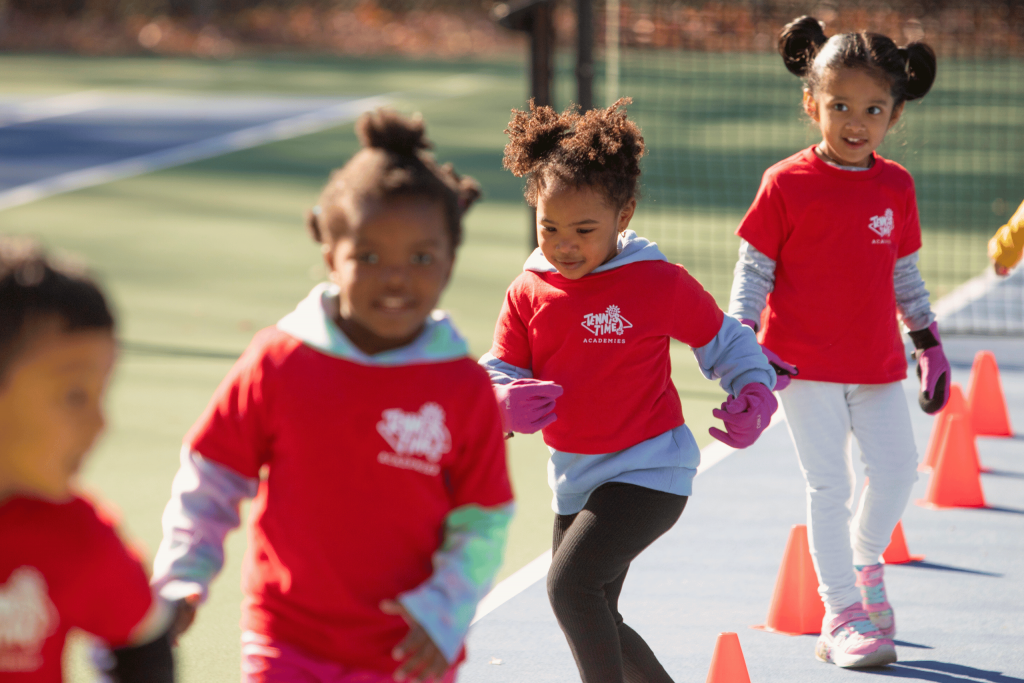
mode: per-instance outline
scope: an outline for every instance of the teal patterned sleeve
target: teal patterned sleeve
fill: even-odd
[[[398,600],[427,632],[449,663],[453,663],[460,651],[479,602],[490,589],[495,576],[503,561],[508,529],[514,510],[514,503],[487,509],[478,505],[466,505],[453,510],[446,519],[444,542],[433,556],[434,573],[422,585],[399,596]]]

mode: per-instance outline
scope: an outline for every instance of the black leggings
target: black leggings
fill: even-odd
[[[553,556],[547,584],[550,602],[576,661],[583,683],[671,683],[671,679],[642,638],[624,622],[617,608],[618,599],[631,562],[650,544],[674,525],[684,508],[688,498],[633,485],[613,482],[601,486],[594,491],[582,511],[575,515],[556,515],[553,538]]]

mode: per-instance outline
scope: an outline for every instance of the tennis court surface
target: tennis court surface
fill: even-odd
[[[898,663],[890,667],[853,671],[818,662],[813,653],[816,636],[788,636],[750,629],[765,620],[791,525],[805,523],[804,484],[786,427],[780,419],[749,449],[735,452],[697,477],[693,495],[679,523],[638,558],[631,568],[619,603],[624,619],[644,637],[676,681],[705,681],[718,632],[738,632],[752,683],[830,682],[892,678],[949,683],[1024,683],[1024,437],[1024,339],[952,337],[945,342],[956,382],[966,387],[974,354],[978,349],[991,349],[997,357],[1015,438],[977,438],[981,463],[990,470],[980,478],[989,509],[927,509],[910,503],[902,520],[911,553],[925,555],[924,561],[887,567],[887,588],[896,613]],[[543,578],[480,619],[469,636],[469,658],[459,679],[469,682],[528,681],[532,683],[578,680],[575,664],[549,607]],[[917,381],[912,376],[905,383],[919,453],[923,455],[934,419],[916,408]],[[925,497],[929,475],[921,474],[912,499]]]

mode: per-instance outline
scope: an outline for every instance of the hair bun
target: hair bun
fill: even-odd
[[[571,133],[580,116],[577,108],[571,108],[561,115],[549,106],[536,106],[535,101],[530,99],[530,112],[521,111],[513,109],[509,125],[505,132],[511,140],[506,146],[503,165],[517,177],[526,176],[541,162],[557,151],[563,138]]]
[[[430,148],[432,144],[425,138],[425,128],[422,118],[418,115],[407,118],[391,110],[379,109],[362,115],[356,123],[356,133],[363,147],[380,149],[402,156],[414,156],[418,151]]]
[[[792,21],[782,29],[778,43],[778,50],[788,70],[795,75],[802,77],[807,75],[815,56],[820,48],[827,40],[823,28],[823,24],[818,20],[810,16],[802,16]]]
[[[907,82],[906,89],[906,100],[919,99],[929,92],[935,80],[937,71],[937,60],[933,49],[924,42],[913,42],[900,50],[906,61]]]

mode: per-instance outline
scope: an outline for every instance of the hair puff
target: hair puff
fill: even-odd
[[[638,195],[637,184],[641,172],[639,161],[645,153],[644,139],[638,126],[629,119],[623,107],[633,102],[630,98],[622,98],[610,107],[580,113],[578,106],[571,106],[561,113],[547,106],[537,107],[531,99],[529,112],[514,110],[506,133],[510,139],[505,148],[504,166],[518,177],[528,176],[524,194],[530,206],[536,206],[539,192],[551,182],[560,181],[575,187],[591,186],[600,188],[612,206],[620,207]]]

